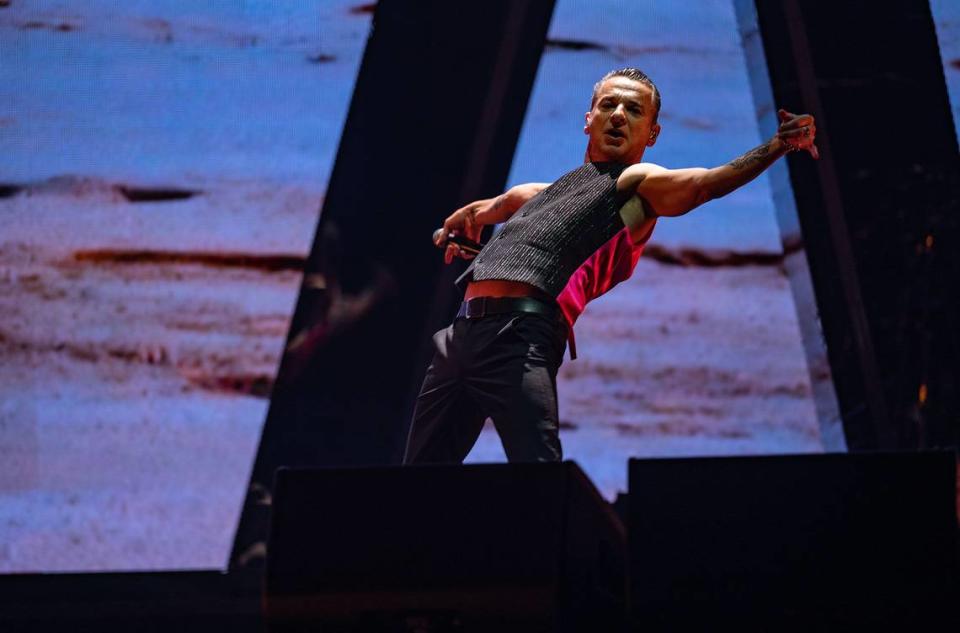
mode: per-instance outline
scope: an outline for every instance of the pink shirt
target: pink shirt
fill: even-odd
[[[602,295],[619,283],[628,279],[632,275],[646,243],[652,233],[652,227],[640,244],[633,244],[628,227],[624,228],[599,249],[574,272],[557,298],[558,303],[568,326],[568,337],[571,359],[576,359],[576,348],[573,330],[574,324],[585,308],[588,302]]]

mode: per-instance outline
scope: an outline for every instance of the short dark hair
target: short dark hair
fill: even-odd
[[[661,107],[661,98],[660,93],[657,87],[650,77],[640,70],[632,67],[626,67],[620,69],[609,71],[594,85],[591,102],[591,110],[596,103],[598,93],[603,83],[607,80],[614,77],[625,77],[643,84],[651,88],[653,95],[653,104],[655,109],[653,119],[656,123]]]

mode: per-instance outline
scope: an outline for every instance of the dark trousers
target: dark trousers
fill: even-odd
[[[492,419],[509,461],[558,461],[562,459],[556,391],[556,375],[563,358],[567,328],[559,318],[548,318],[537,314],[512,312],[475,318],[457,318],[452,325],[436,333],[433,338],[435,352],[417,400],[403,463],[461,463],[473,447],[487,417]]]

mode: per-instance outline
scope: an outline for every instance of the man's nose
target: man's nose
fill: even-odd
[[[624,121],[626,118],[625,111],[622,105],[618,105],[615,109],[611,116],[611,120]]]

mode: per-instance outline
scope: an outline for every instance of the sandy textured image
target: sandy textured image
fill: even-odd
[[[221,242],[209,228],[213,217],[268,225],[311,225],[320,196],[296,188],[264,190],[248,183],[212,186],[188,201],[131,202],[114,186],[102,181],[62,179],[34,185],[0,203],[0,211],[8,218],[0,245],[0,377],[3,403],[0,409],[0,567],[7,570],[222,567],[267,406],[268,395],[300,281],[297,258],[275,254],[280,245],[306,248],[303,239],[291,234]]]
[[[267,408],[267,400],[299,288],[303,259],[309,250],[371,16],[348,2],[227,2],[210,5],[176,1],[119,3],[103,0],[70,5],[57,2],[13,2],[0,10],[0,451],[0,572],[127,569],[221,568],[225,564]]]

